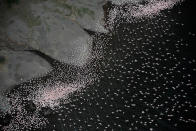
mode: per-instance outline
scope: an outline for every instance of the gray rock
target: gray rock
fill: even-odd
[[[13,9],[7,12],[7,15],[12,17],[6,18],[4,23],[9,23],[5,28],[0,26],[0,29],[5,31],[10,39],[19,42],[24,43],[36,49],[38,49],[56,59],[69,63],[76,65],[84,65],[90,56],[90,48],[91,42],[88,35],[83,31],[82,27],[90,28],[94,30],[98,27],[101,29],[101,26],[98,24],[100,17],[98,16],[103,14],[102,7],[103,0],[99,0],[93,1],[87,0],[83,1],[81,0],[76,2],[74,1],[61,1],[55,0],[41,1],[37,0],[33,1],[28,1],[21,0],[20,4],[13,7]]]
[[[0,51],[0,54],[1,58],[4,58],[4,61],[1,61],[0,66],[0,91],[4,91],[10,88],[14,85],[38,76],[42,75],[50,70],[51,67],[50,66],[46,61],[39,57],[33,54],[26,52],[18,52],[4,51]]]
[[[66,0],[44,0],[46,1],[36,0],[32,1],[20,0],[20,3],[16,5],[13,5],[11,9],[4,11],[5,15],[1,14],[0,27],[0,34],[6,34],[9,39],[16,43],[4,43],[5,48],[8,44],[15,49],[22,50],[31,47],[38,49],[48,55],[54,58],[62,61],[66,63],[70,63],[74,65],[84,65],[87,61],[90,56],[91,46],[91,40],[88,34],[85,33],[81,27],[90,28],[94,30],[98,29],[99,30],[102,28],[100,22],[103,16],[102,4],[103,5],[105,0],[80,0],[76,1]],[[1,64],[0,69],[0,85],[1,91],[13,85],[21,82],[46,72],[49,70],[49,64],[37,56],[26,52],[16,52],[12,53],[5,51],[0,51],[0,55],[6,58],[5,63]],[[4,49],[1,47],[2,43],[0,43],[0,50]]]

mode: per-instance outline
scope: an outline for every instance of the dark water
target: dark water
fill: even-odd
[[[82,95],[72,98],[77,101],[68,104],[61,110],[57,114],[60,112],[61,116],[57,118],[52,117],[51,119],[56,127],[53,129],[60,130],[114,130],[121,131],[132,130],[147,131],[151,130],[160,131],[182,131],[186,130],[193,131],[195,126],[194,122],[188,121],[191,119],[195,120],[195,87],[195,75],[195,55],[195,23],[193,10],[194,10],[193,3],[188,1],[179,6],[175,6],[172,10],[163,12],[166,15],[147,20],[149,19],[136,23],[128,23],[121,21],[121,23],[116,26],[116,30],[105,48],[105,63],[100,72],[101,79]],[[60,126],[64,124],[66,125],[64,127]],[[59,118],[58,122],[54,121]],[[50,128],[53,128],[52,123]]]

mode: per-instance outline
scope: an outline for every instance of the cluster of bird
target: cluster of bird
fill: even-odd
[[[70,130],[148,130],[173,130],[182,129],[189,126],[194,126],[196,121],[194,117],[191,113],[195,111],[196,105],[194,105],[195,87],[193,76],[196,71],[195,64],[196,60],[190,56],[188,51],[190,42],[196,38],[194,34],[185,30],[184,25],[180,20],[181,16],[180,8],[166,9],[171,7],[172,0],[166,0],[162,1],[153,1],[141,3],[134,5],[130,3],[124,3],[121,5],[116,5],[111,2],[107,2],[103,7],[104,11],[105,28],[108,30],[108,33],[95,32],[87,29],[83,29],[94,39],[91,47],[92,57],[84,66],[76,66],[67,64],[57,60],[37,50],[31,49],[25,50],[36,54],[48,61],[52,67],[52,70],[44,76],[27,81],[16,86],[6,94],[10,102],[11,108],[5,113],[0,114],[2,119],[0,125],[3,130],[55,130],[59,131]],[[135,15],[123,15],[123,12],[131,12],[131,9],[135,11]],[[172,7],[179,0],[173,0]],[[137,8],[144,11],[138,14]]]

